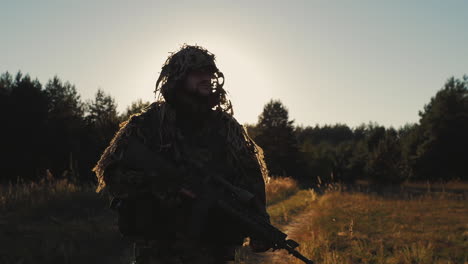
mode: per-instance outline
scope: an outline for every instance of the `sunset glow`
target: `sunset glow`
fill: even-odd
[[[461,1],[435,2],[430,5],[423,1],[402,1],[382,2],[368,1],[352,2],[298,1],[292,2],[238,1],[234,2],[202,1],[183,3],[168,3],[156,1],[141,1],[131,4],[125,1],[83,1],[77,2],[35,1],[4,2],[0,19],[1,39],[0,71],[14,73],[19,70],[45,82],[55,75],[74,84],[84,99],[92,98],[97,89],[101,88],[115,98],[121,111],[138,98],[152,102],[154,86],[159,70],[170,52],[176,50],[184,43],[202,45],[216,55],[219,67],[226,77],[226,87],[234,104],[237,119],[244,123],[255,123],[264,104],[272,98],[283,100],[298,125],[345,123],[354,126],[372,121],[397,127],[418,120],[417,113],[450,76],[461,77],[468,70],[468,52],[465,45],[468,41],[466,12],[468,5]]]

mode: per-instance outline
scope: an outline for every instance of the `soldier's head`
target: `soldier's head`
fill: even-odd
[[[156,83],[156,95],[158,101],[165,101],[173,105],[188,104],[190,103],[203,105],[209,108],[215,107],[227,111],[231,111],[231,106],[226,97],[226,92],[223,88],[224,82],[224,75],[220,72],[215,63],[215,55],[200,46],[193,46],[184,44],[179,51],[172,53],[167,59],[163,66],[159,77]]]

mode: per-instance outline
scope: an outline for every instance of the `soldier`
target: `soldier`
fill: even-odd
[[[220,187],[211,181],[209,175],[218,175],[232,185],[246,190],[255,195],[251,207],[268,221],[265,203],[265,182],[267,171],[261,150],[247,134],[243,127],[234,119],[232,107],[223,88],[224,77],[215,64],[215,56],[200,46],[183,45],[180,50],[170,55],[164,64],[156,84],[156,101],[139,114],[134,115],[127,121],[123,123],[93,170],[96,174],[99,184],[97,192],[106,189],[113,198],[111,206],[119,212],[119,228],[121,233],[135,241],[135,263],[223,263],[234,258],[234,251],[249,234],[228,216],[214,207],[212,201],[220,192]],[[266,251],[269,247],[252,237],[250,245],[254,251]]]

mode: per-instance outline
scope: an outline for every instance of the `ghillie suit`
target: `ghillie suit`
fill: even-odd
[[[247,134],[243,127],[232,117],[232,108],[223,88],[223,83],[218,80],[224,77],[214,63],[214,55],[200,47],[184,45],[177,53],[172,54],[164,64],[156,85],[157,100],[141,113],[134,115],[127,121],[123,123],[93,170],[97,176],[99,185],[97,191],[105,189],[115,198],[112,206],[119,210],[119,228],[124,235],[135,238],[136,244],[136,255],[137,263],[218,263],[233,256],[233,246],[238,246],[246,235],[222,214],[205,206],[188,201],[180,193],[185,187],[206,195],[212,191],[205,181],[207,175],[214,173],[221,176],[235,186],[243,188],[255,194],[255,208],[267,219],[264,182],[267,178],[267,171],[263,158],[262,151]],[[210,71],[215,77],[212,94],[205,97],[189,95],[178,90],[189,71]]]

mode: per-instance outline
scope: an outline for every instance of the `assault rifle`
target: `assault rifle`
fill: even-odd
[[[195,186],[188,186],[188,190],[183,188],[181,190],[181,194],[192,199],[200,198],[205,201],[200,202],[193,208],[194,214],[198,216],[192,222],[193,226],[192,230],[197,230],[206,216],[207,210],[213,204],[219,208],[238,222],[254,237],[265,243],[273,248],[273,250],[283,249],[287,250],[290,254],[308,264],[314,263],[298,252],[296,249],[299,245],[295,240],[287,239],[287,235],[276,228],[269,223],[249,206],[252,202],[254,195],[246,190],[236,187],[220,176],[214,173],[203,171],[201,172],[205,177],[205,181],[201,184],[214,184],[222,188],[209,188],[209,193],[216,189],[220,192],[208,195],[204,198],[199,197],[190,190]],[[128,162],[136,168],[148,173],[154,170],[162,172],[161,175],[172,175],[175,167],[170,166],[167,161],[156,155],[140,142],[134,138],[130,137],[127,150]],[[118,209],[121,200],[113,200],[111,207]],[[180,177],[171,177],[171,179],[177,179]],[[201,188],[194,189],[202,189],[207,186],[201,186]],[[181,176],[184,172],[179,172]],[[226,192],[231,195],[225,195]]]
[[[314,261],[308,259],[296,250],[299,245],[297,242],[291,239],[286,239],[287,235],[272,225],[263,217],[258,213],[254,211],[248,206],[252,201],[254,195],[246,190],[234,186],[223,178],[215,174],[211,174],[207,176],[210,181],[217,183],[225,193],[229,193],[231,195],[225,195],[217,196],[215,204],[221,210],[241,224],[245,229],[249,231],[250,235],[272,247],[274,251],[280,249],[284,249],[288,251],[288,253],[308,264],[314,264]],[[185,189],[182,191],[187,195],[191,196],[195,199],[197,195]]]

